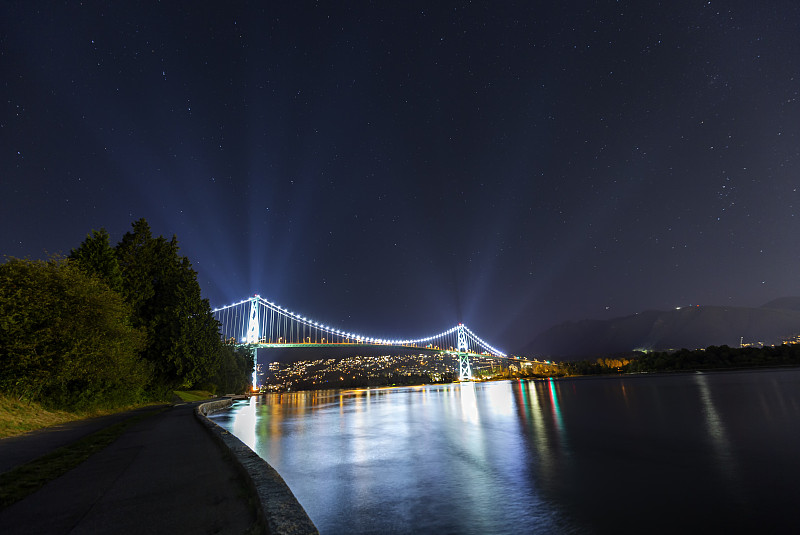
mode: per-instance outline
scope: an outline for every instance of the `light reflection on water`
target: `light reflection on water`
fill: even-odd
[[[713,446],[715,461],[721,475],[735,484],[738,478],[736,463],[726,429],[718,410],[715,405],[708,382],[708,375],[699,372],[694,378],[699,388],[699,392],[702,405],[702,412],[705,418],[709,438]]]
[[[800,468],[795,452],[800,444],[800,371],[790,371],[456,384],[405,388],[272,394],[236,405],[233,410],[213,416],[278,469],[322,533],[545,533],[691,530],[795,527],[799,516],[791,502]]]

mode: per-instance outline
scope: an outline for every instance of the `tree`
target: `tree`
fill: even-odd
[[[231,344],[221,344],[219,354],[217,371],[213,381],[213,386],[216,386],[218,391],[224,393],[243,393],[249,390],[251,386],[252,374],[254,367],[254,360],[252,351],[250,348],[242,346],[237,347]]]
[[[106,230],[102,228],[98,231],[92,231],[77,249],[73,249],[70,253],[69,258],[88,274],[95,275],[105,281],[111,289],[117,292],[122,292],[122,276],[117,254],[110,244],[110,237]]]
[[[78,410],[125,405],[140,401],[150,370],[137,356],[143,345],[145,335],[130,324],[130,307],[105,282],[86,273],[68,260],[31,261],[10,258],[0,266],[0,390],[16,397],[38,401],[49,407]]]
[[[155,371],[153,390],[170,390],[177,388],[187,388],[209,380],[216,372],[221,344],[218,332],[218,323],[214,318],[208,301],[202,298],[195,272],[186,258],[180,256],[176,236],[168,241],[161,236],[154,238],[146,221],[141,219],[133,223],[133,229],[124,235],[116,250],[122,272],[122,293],[134,310],[134,323],[147,331],[147,344],[142,355],[153,364]]]

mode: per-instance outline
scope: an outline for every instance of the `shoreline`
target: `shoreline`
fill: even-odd
[[[259,500],[258,515],[267,527],[270,534],[276,535],[281,534],[304,535],[320,534],[318,530],[279,473],[238,438],[207,417],[214,412],[225,410],[232,406],[233,398],[202,403],[193,411],[196,417],[219,443],[230,452],[237,467],[249,485],[251,493]]]
[[[522,380],[563,380],[583,378],[616,378],[699,373],[761,371],[789,369],[800,368],[799,364],[784,364],[782,365],[748,366],[704,368],[690,368],[674,370],[665,370],[646,372],[605,373],[564,375],[504,377],[466,381],[440,382],[403,385],[374,386],[336,387],[295,390],[283,390],[259,392],[254,392],[252,396],[264,396],[272,394],[292,394],[308,392],[337,391],[358,391],[386,389],[412,388],[439,385],[454,385],[462,383],[483,383]]]

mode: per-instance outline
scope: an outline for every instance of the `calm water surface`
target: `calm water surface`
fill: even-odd
[[[784,370],[556,380],[471,383],[404,388],[291,393],[250,399],[213,416],[279,471],[322,534],[359,533],[591,533],[703,531],[722,532],[781,532],[800,529],[800,370]]]

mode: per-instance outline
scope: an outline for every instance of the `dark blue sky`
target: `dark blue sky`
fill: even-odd
[[[135,219],[145,217],[158,235],[176,235],[213,307],[257,294],[332,326],[379,337],[416,337],[439,332],[461,320],[501,350],[516,351],[542,329],[565,320],[610,317],[689,304],[759,305],[775,297],[800,294],[800,246],[800,4],[794,1],[660,2],[646,1],[449,3],[412,2],[367,4],[250,2],[234,8],[225,2],[4,2],[0,7],[0,206],[3,215],[0,254],[38,258],[77,246],[91,229],[105,227],[117,241]]]

